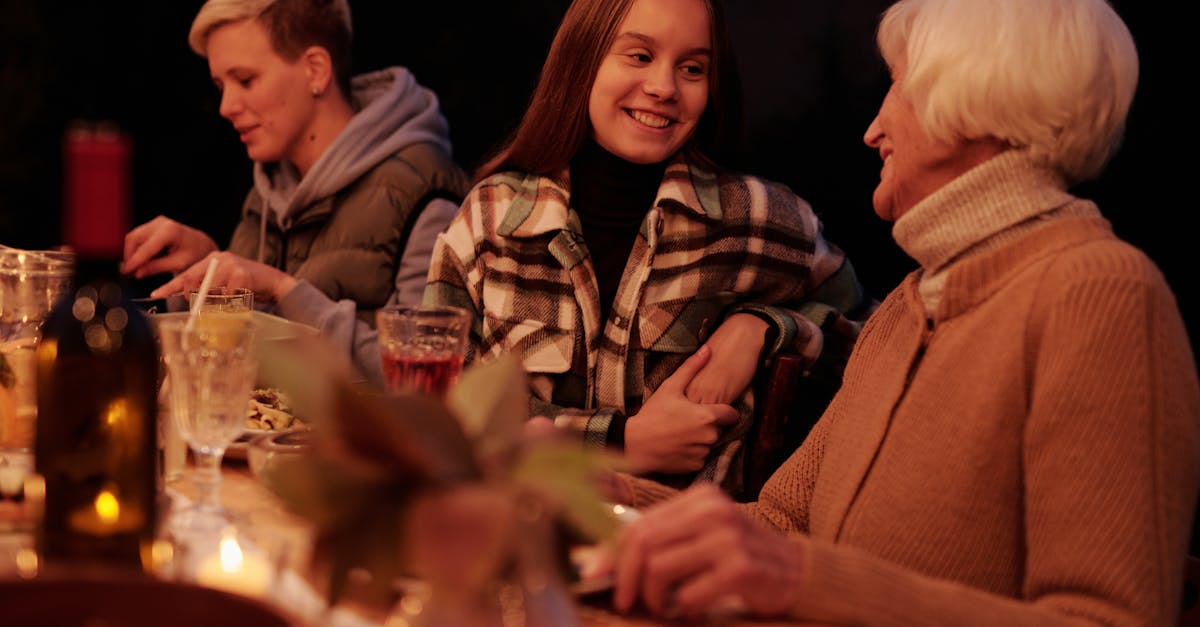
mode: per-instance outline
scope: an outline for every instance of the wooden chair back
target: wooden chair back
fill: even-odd
[[[751,501],[756,499],[764,483],[785,460],[797,449],[822,413],[836,390],[838,382],[827,381],[804,373],[804,362],[800,357],[790,354],[783,354],[776,357],[756,378],[754,383],[755,419],[748,436],[743,468],[743,489],[737,500]]]

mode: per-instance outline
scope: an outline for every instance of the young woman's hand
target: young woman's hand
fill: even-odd
[[[625,457],[634,472],[684,473],[697,471],[702,467],[713,445],[719,440],[723,428],[737,422],[739,414],[731,405],[716,403],[696,403],[685,397],[684,390],[697,374],[710,360],[711,350],[703,345],[695,354],[690,357],[648,398],[639,411],[628,419],[625,429]]]
[[[802,547],[785,536],[745,517],[729,497],[709,483],[686,490],[677,497],[643,510],[642,515],[622,529],[611,566],[615,581],[614,604],[618,611],[627,612],[640,600],[652,614],[699,618],[732,613],[774,616],[787,614],[800,584]]]
[[[177,273],[191,266],[209,254],[218,250],[217,244],[205,233],[161,215],[127,232],[124,241],[122,272],[140,278],[162,273]]]
[[[217,258],[218,264],[212,282],[213,286],[244,287],[254,291],[256,302],[277,302],[281,299],[297,285],[298,280],[286,273],[271,266],[250,260],[230,252],[218,252],[209,255],[176,276],[170,281],[156,289],[149,295],[153,298],[161,298],[199,288],[208,267],[210,258]]]
[[[705,344],[712,351],[712,359],[699,371],[686,388],[686,397],[694,403],[719,403],[728,404],[740,397],[753,380],[764,344],[767,322],[752,314],[739,313],[731,316],[722,323]]]

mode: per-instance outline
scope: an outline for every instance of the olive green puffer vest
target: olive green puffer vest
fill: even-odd
[[[421,143],[404,147],[336,193],[304,209],[285,232],[274,218],[267,219],[263,262],[309,282],[334,300],[351,299],[358,304],[358,317],[374,327],[374,311],[384,305],[393,290],[397,269],[416,215],[432,198],[443,197],[460,203],[470,185],[465,174],[437,145]],[[232,236],[229,250],[250,259],[258,259],[259,234],[264,204],[258,192],[252,189],[244,204],[241,220]]]

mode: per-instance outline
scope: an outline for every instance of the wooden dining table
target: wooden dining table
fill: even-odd
[[[277,569],[271,587],[250,595],[235,586],[233,590],[262,602],[288,618],[298,627],[386,627],[397,623],[388,621],[388,615],[348,601],[330,609],[316,589],[320,586],[309,568],[315,531],[308,521],[288,511],[280,499],[253,475],[244,460],[234,457],[223,464],[219,495],[241,539],[268,556],[272,567]],[[591,596],[576,599],[573,609],[581,627],[673,627],[679,625],[710,625],[724,627],[798,627],[812,623],[760,620],[743,617],[724,617],[707,621],[670,621],[635,615],[620,614],[612,610],[604,596]],[[0,581],[32,575],[18,572],[14,557],[33,547],[32,533],[22,534],[0,533]],[[194,496],[194,491],[186,476],[166,485],[164,502],[181,505]],[[169,567],[155,573],[157,578],[204,584],[195,572],[176,564],[173,570]],[[167,505],[161,517],[168,522],[172,505]],[[166,523],[162,537],[171,537]],[[177,545],[180,552],[186,552],[181,545]]]
[[[273,546],[286,548],[286,554],[279,558],[284,567],[296,573],[305,573],[311,552],[313,529],[309,523],[288,511],[275,495],[252,475],[245,464],[232,459],[224,464],[220,489],[220,497],[223,504],[233,515],[238,526],[247,530],[251,537],[277,539]],[[581,625],[585,627],[658,627],[681,625],[719,625],[723,627],[795,627],[809,623],[766,621],[744,618],[724,618],[706,622],[684,621],[664,621],[641,616],[620,615],[600,601],[577,601],[575,609]],[[186,495],[190,489],[185,480],[173,488]],[[364,617],[363,625],[377,624]],[[374,615],[373,619],[385,618]]]

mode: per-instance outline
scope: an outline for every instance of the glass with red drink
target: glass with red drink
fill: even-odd
[[[381,362],[385,381],[390,391],[414,391],[441,397],[458,379],[466,354],[471,315],[466,309],[449,306],[407,306],[393,305],[381,309],[376,313]]]

